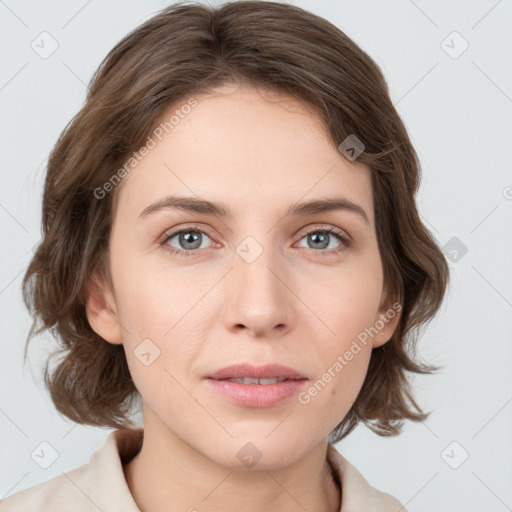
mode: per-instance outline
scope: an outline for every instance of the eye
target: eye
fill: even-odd
[[[160,242],[163,247],[172,254],[179,254],[184,256],[188,256],[197,254],[197,251],[205,248],[201,246],[205,236],[211,240],[209,236],[204,231],[200,230],[194,226],[189,226],[165,235],[164,239]],[[169,242],[176,238],[176,243],[182,247],[174,248],[168,244]]]
[[[308,248],[320,255],[325,256],[330,256],[338,254],[352,246],[352,239],[343,231],[331,226],[320,228],[316,225],[315,228],[300,232],[301,240],[307,238]],[[194,225],[191,225],[166,234],[160,243],[167,252],[181,256],[192,256],[196,255],[206,248],[203,244],[206,238],[211,240],[208,234]],[[338,240],[339,245],[326,251],[333,240]],[[178,247],[169,244],[174,239],[176,239],[174,243],[178,245]]]
[[[319,253],[319,255],[326,256],[335,255],[340,253],[348,248],[352,246],[352,241],[349,236],[342,231],[330,226],[320,229],[317,227],[306,232],[300,232],[301,240],[306,238],[307,247]],[[323,250],[329,247],[330,243],[334,239],[338,241],[339,245],[327,251]]]

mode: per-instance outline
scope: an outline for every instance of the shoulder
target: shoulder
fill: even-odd
[[[90,510],[90,502],[86,503],[87,499],[86,496],[90,494],[87,475],[88,469],[88,464],[78,468],[24,490],[18,492],[0,501],[0,508],[1,512],[22,512],[30,510],[32,512],[41,512],[51,510],[57,511],[69,509],[70,505],[72,504],[74,512],[83,512]]]
[[[7,512],[67,512],[71,510],[75,512],[86,512],[102,510],[112,512],[140,512],[134,502],[124,476],[123,463],[131,459],[140,448],[143,433],[143,429],[120,429],[110,433],[105,440],[102,447],[93,454],[88,463],[70,471],[64,472],[54,478],[13,494],[0,501],[0,512]]]
[[[328,444],[328,457],[338,474],[342,489],[342,504],[340,512],[358,512],[362,510],[369,512],[407,512],[404,506],[393,496],[389,494],[372,487],[357,469],[335,449],[334,445]]]

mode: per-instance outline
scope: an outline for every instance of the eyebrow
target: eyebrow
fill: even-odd
[[[222,202],[214,202],[194,197],[178,196],[172,195],[164,198],[146,207],[139,216],[139,219],[143,219],[159,211],[172,209],[222,217],[231,217],[232,214],[229,208]],[[369,225],[369,218],[365,211],[362,207],[343,197],[335,197],[324,199],[316,199],[305,202],[297,202],[290,205],[285,216],[304,216],[339,210],[355,213],[359,216]]]

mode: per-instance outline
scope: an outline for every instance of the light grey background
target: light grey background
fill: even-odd
[[[452,283],[443,309],[423,334],[420,352],[427,361],[446,366],[440,374],[413,379],[418,402],[433,413],[425,423],[407,423],[401,436],[383,439],[362,426],[336,446],[374,486],[395,495],[411,511],[512,511],[512,375],[512,273],[511,268],[512,220],[512,0],[448,1],[406,0],[296,1],[292,3],[325,17],[343,30],[377,61],[387,77],[394,102],[406,124],[423,164],[423,181],[418,199],[422,217],[451,258]],[[88,82],[101,60],[119,39],[170,1],[26,1],[0,0],[0,57],[1,155],[0,220],[1,226],[0,283],[1,346],[0,371],[0,499],[86,463],[100,446],[111,430],[77,426],[57,414],[42,384],[41,369],[46,351],[55,346],[49,335],[37,337],[31,344],[26,371],[22,367],[22,354],[31,319],[21,300],[21,279],[40,236],[41,194],[47,156],[62,130],[82,104]],[[38,466],[30,455],[45,440],[58,451],[58,459],[46,470]],[[44,60],[30,46],[46,30],[58,43],[58,49]],[[470,46],[459,56],[465,40]]]

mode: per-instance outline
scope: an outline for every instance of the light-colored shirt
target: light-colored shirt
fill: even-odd
[[[126,481],[123,468],[141,449],[143,437],[143,428],[136,429],[120,429],[112,431],[105,440],[101,448],[91,456],[89,463],[54,478],[13,494],[0,501],[0,512],[140,512],[132,496]],[[328,444],[327,457],[335,472],[342,491],[342,495],[340,512],[406,512],[399,501],[389,494],[381,492],[371,486],[353,465],[338,452],[333,445]]]

